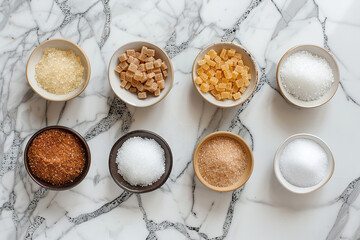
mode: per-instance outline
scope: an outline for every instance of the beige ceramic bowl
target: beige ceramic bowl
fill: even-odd
[[[320,106],[326,103],[333,97],[337,90],[340,80],[340,76],[339,69],[334,57],[330,52],[323,48],[315,45],[300,45],[292,48],[287,51],[280,60],[277,67],[276,76],[278,86],[281,93],[286,100],[296,106],[303,108],[312,108]],[[283,61],[285,61],[288,56],[300,51],[307,51],[313,54],[323,58],[328,62],[333,72],[334,78],[334,82],[331,87],[329,91],[324,94],[323,96],[316,100],[310,101],[304,101],[297,98],[287,92],[282,83],[280,73],[279,75],[279,70]]]
[[[208,188],[215,191],[222,192],[226,192],[233,191],[241,187],[247,182],[251,175],[253,170],[254,164],[254,160],[251,148],[249,146],[244,139],[237,135],[230,132],[223,131],[219,131],[208,135],[200,141],[196,148],[194,152],[193,161],[193,165],[196,175],[200,182]],[[225,187],[217,187],[210,184],[202,177],[199,170],[198,157],[199,152],[202,146],[208,141],[216,137],[220,137],[222,136],[231,138],[235,140],[240,143],[246,153],[248,157],[247,167],[244,173],[236,183],[231,186]]]
[[[90,63],[84,51],[76,44],[68,40],[64,39],[53,39],[42,42],[39,46],[37,46],[34,50],[30,56],[27,63],[26,72],[27,79],[30,86],[38,95],[47,100],[52,101],[67,101],[74,98],[83,92],[88,84],[91,74],[91,70]],[[73,91],[67,94],[58,95],[48,92],[39,86],[35,78],[35,66],[39,61],[43,54],[43,50],[46,48],[57,48],[63,50],[73,50],[77,56],[79,56],[84,67],[84,76],[83,74],[84,81],[82,85]]]
[[[110,60],[108,70],[108,79],[111,87],[115,94],[122,100],[128,104],[137,107],[146,107],[151,106],[159,102],[165,98],[170,91],[172,87],[174,79],[174,73],[172,64],[170,59],[166,53],[159,47],[151,43],[143,41],[139,41],[135,42],[131,42],[124,45],[115,51]],[[120,87],[121,81],[118,73],[114,71],[115,68],[119,63],[118,57],[128,49],[134,49],[140,53],[142,46],[145,46],[149,48],[155,49],[155,58],[161,58],[167,64],[168,68],[168,75],[165,79],[165,88],[161,91],[160,96],[156,97],[149,93],[147,98],[142,100],[138,98],[136,93],[132,93],[125,89]]]
[[[316,136],[310,134],[304,133],[300,133],[302,134],[297,134],[293,135],[286,139],[278,149],[275,155],[274,162],[274,168],[275,174],[279,182],[287,189],[292,192],[300,194],[310,193],[319,189],[327,183],[330,179],[334,171],[335,164],[333,155],[329,147],[323,140]],[[326,177],[316,185],[309,187],[299,187],[292,184],[287,181],[283,176],[280,169],[279,163],[279,159],[284,149],[288,144],[294,140],[300,138],[312,140],[317,143],[323,148],[326,153],[328,157],[328,162],[327,177]]]
[[[218,42],[207,46],[198,54],[194,61],[192,69],[192,75],[193,83],[197,91],[203,99],[209,103],[218,107],[225,108],[229,108],[237,106],[245,102],[253,93],[257,84],[258,78],[258,71],[256,63],[254,59],[251,55],[243,46],[230,42]],[[196,84],[195,79],[198,75],[195,70],[199,68],[198,61],[203,59],[204,56],[212,49],[213,49],[219,54],[223,48],[228,49],[233,48],[237,50],[235,51],[243,55],[243,61],[245,65],[249,66],[250,70],[251,78],[250,84],[244,93],[243,93],[241,98],[235,101],[233,100],[226,100],[220,101],[216,100],[214,96],[209,93],[203,93],[200,89],[198,85]]]

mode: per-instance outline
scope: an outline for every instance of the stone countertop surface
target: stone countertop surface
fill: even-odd
[[[315,0],[227,0],[132,1],[59,0],[2,0],[0,4],[0,91],[1,95],[0,132],[0,239],[252,239],[301,240],[338,239],[355,240],[360,238],[360,161],[360,71],[358,58],[360,54],[360,1],[352,0],[337,1]],[[194,88],[191,77],[192,60],[204,46],[219,41],[231,41],[241,44],[253,54],[259,67],[259,81],[253,96],[241,106],[230,109],[217,108],[203,101]],[[174,86],[167,97],[158,104],[147,108],[132,108],[114,96],[107,79],[107,66],[112,53],[124,43],[145,39],[162,47],[172,60],[175,72]],[[76,129],[88,142],[92,155],[92,163],[88,174],[82,183],[70,190],[58,192],[44,190],[29,178],[23,163],[23,151],[28,140],[34,132],[46,126],[58,124]],[[341,72],[341,82],[337,93],[329,103],[314,109],[300,109],[288,104],[280,94],[276,83],[275,74],[278,61],[288,49],[299,44],[312,44],[323,46],[334,54]],[[172,148],[174,159],[172,172],[166,184],[156,191],[139,195],[122,191],[109,175],[108,156],[113,143],[125,133],[137,129],[151,130],[162,136]],[[26,80],[25,70],[28,57],[37,45],[50,38],[66,38],[79,44],[89,57],[92,68],[91,80],[85,91],[78,97],[65,103],[45,101],[32,91]],[[206,135],[219,130],[230,131],[244,137],[253,149],[255,164],[253,174],[245,186],[233,192],[219,193],[208,190],[195,177],[192,165],[192,155],[196,143]],[[335,157],[335,171],[332,178],[322,189],[307,195],[296,195],[283,188],[275,177],[273,170],[273,157],[279,145],[290,135],[303,132],[315,134],[328,143]]]

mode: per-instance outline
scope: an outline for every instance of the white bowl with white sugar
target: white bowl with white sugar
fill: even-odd
[[[287,101],[299,107],[306,108],[311,108],[321,106],[330,100],[335,94],[339,84],[340,76],[338,66],[332,54],[324,48],[313,45],[300,45],[288,50],[281,59],[278,64],[276,75],[278,85],[281,93]]]
[[[283,186],[292,192],[297,193],[310,193],[320,188],[328,182],[332,175],[334,170],[334,159],[330,149],[324,141],[314,135],[308,134],[297,134],[287,138],[277,151],[274,160],[274,169],[276,177]]]

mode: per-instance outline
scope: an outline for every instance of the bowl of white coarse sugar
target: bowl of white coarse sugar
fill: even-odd
[[[117,185],[127,191],[135,193],[143,193],[155,190],[161,187],[166,181],[171,173],[172,165],[172,153],[170,148],[166,141],[160,136],[155,133],[145,130],[135,130],[124,135],[115,143],[111,150],[109,158],[109,167],[110,173]]]
[[[279,89],[284,98],[289,102],[301,108],[311,108],[320,106],[328,102],[335,94],[340,81],[339,69],[333,55],[325,49],[321,47],[313,45],[299,45],[287,51],[280,60],[277,67],[276,76]]]

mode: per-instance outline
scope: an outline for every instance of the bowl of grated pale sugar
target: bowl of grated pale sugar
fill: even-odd
[[[340,75],[338,66],[333,55],[325,49],[321,47],[313,45],[301,45],[290,49],[283,55],[278,64],[276,75],[278,86],[281,93],[286,100],[296,106],[303,108],[311,108],[321,106],[330,100],[335,94],[339,84]]]
[[[319,189],[327,183],[333,174],[334,168],[334,159],[330,149],[324,141],[314,135],[308,134],[297,134],[287,138],[277,151],[274,160],[274,168],[275,174],[280,183],[287,189],[292,192],[302,194],[312,192]]]

